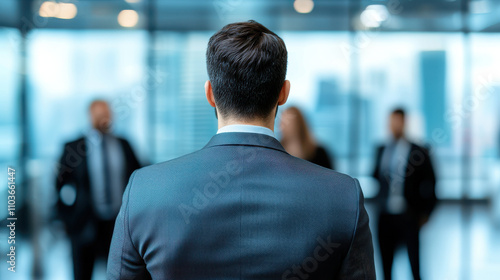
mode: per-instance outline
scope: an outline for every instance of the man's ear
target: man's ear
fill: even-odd
[[[205,84],[205,90],[206,98],[208,102],[212,107],[216,107],[211,84],[209,80],[207,80]]]
[[[279,106],[285,104],[288,98],[290,90],[290,81],[286,79],[279,94],[278,105]]]

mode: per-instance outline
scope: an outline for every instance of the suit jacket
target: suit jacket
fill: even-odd
[[[231,132],[216,134],[203,149],[176,159],[137,170],[132,176],[123,197],[122,207],[116,221],[107,267],[107,279],[307,279],[375,279],[372,240],[360,186],[355,179],[289,155],[275,138],[266,135],[254,133]]]
[[[407,213],[417,218],[424,217],[428,217],[431,213],[435,206],[437,201],[435,193],[435,189],[436,179],[434,170],[428,149],[419,146],[410,142],[410,149],[406,166],[402,175],[403,185],[404,190],[403,194],[407,204]],[[383,213],[388,198],[390,182],[388,174],[383,174],[381,163],[384,151],[387,146],[381,146],[377,149],[375,169],[373,175],[379,182],[380,189],[376,199],[377,199]]]
[[[92,202],[89,173],[87,162],[87,150],[85,138],[82,137],[74,141],[65,144],[64,149],[57,168],[56,188],[58,195],[62,187],[67,184],[74,185],[76,192],[76,198],[74,204],[69,206],[63,203],[59,197],[57,203],[57,209],[58,217],[62,219],[66,226],[68,233],[71,237],[77,237],[83,230],[86,227],[97,220],[97,215],[93,207]],[[140,168],[139,163],[129,143],[124,139],[118,138],[122,147],[125,161],[124,183],[126,182],[134,170]]]

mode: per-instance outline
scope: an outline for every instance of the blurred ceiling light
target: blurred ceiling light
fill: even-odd
[[[491,11],[490,4],[488,1],[484,0],[480,0],[476,1],[470,1],[469,4],[469,8],[471,13],[476,14],[483,14],[488,13]]]
[[[380,26],[382,22],[386,21],[389,17],[389,13],[385,5],[370,5],[365,8],[365,10],[361,13],[360,17],[361,23],[365,26],[371,28],[376,28]]]
[[[309,13],[313,10],[314,6],[314,2],[311,0],[295,0],[294,3],[294,9],[299,13]]]
[[[117,19],[119,24],[124,27],[133,27],[138,23],[139,17],[138,13],[134,10],[123,10],[118,14],[118,18]]]
[[[366,10],[371,11],[375,11],[378,17],[377,19],[380,21],[384,21],[388,19],[389,15],[389,13],[387,7],[384,5],[370,5],[366,7]]]
[[[52,17],[62,19],[73,19],[77,14],[77,8],[75,4],[71,3],[59,3],[51,1],[44,1],[40,7],[39,12],[40,17]]]
[[[53,17],[56,15],[57,7],[58,4],[54,2],[48,1],[42,3],[39,9],[39,15],[42,17]]]
[[[55,17],[62,19],[71,19],[75,17],[77,13],[77,8],[75,4],[71,3],[59,3],[58,5],[60,10],[59,14]]]
[[[138,3],[142,0],[125,0],[125,2],[130,3]]]

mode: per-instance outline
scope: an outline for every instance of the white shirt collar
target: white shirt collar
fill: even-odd
[[[103,136],[101,132],[93,128],[92,128],[90,129],[89,129],[86,135],[88,139],[95,141],[100,142]]]
[[[254,133],[264,134],[269,136],[275,138],[274,133],[272,130],[266,127],[253,125],[239,124],[235,124],[233,125],[228,125],[218,129],[217,134],[222,133],[233,132]]]

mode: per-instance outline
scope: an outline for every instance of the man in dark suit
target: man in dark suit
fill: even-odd
[[[101,100],[96,100],[91,104],[89,109],[93,128],[87,135],[65,145],[58,167],[58,174],[56,180],[56,188],[59,195],[57,206],[57,213],[65,224],[67,232],[71,240],[75,279],[91,279],[95,257],[102,255],[107,259],[115,219],[120,208],[122,195],[128,179],[134,170],[140,167],[129,143],[124,139],[115,136],[110,133],[111,112],[107,103]],[[71,189],[76,195],[74,201],[68,202],[64,197]]]
[[[377,149],[375,168],[373,176],[379,181],[380,189],[377,199],[379,205],[378,238],[382,259],[385,279],[390,280],[392,276],[392,265],[395,251],[402,242],[407,246],[410,263],[414,279],[420,279],[419,250],[419,231],[421,227],[428,219],[436,203],[435,188],[436,179],[430,156],[427,149],[410,142],[405,136],[405,110],[397,109],[390,114],[390,127],[393,137],[389,143]]]
[[[259,23],[251,21],[228,25],[211,37],[207,51],[207,67],[210,80],[205,83],[206,98],[211,106],[215,107],[219,130],[203,149],[176,159],[138,170],[132,176],[123,197],[122,207],[117,218],[108,263],[108,279],[374,279],[373,246],[361,189],[357,181],[350,177],[294,157],[287,153],[273,134],[274,122],[278,106],[285,104],[291,84],[285,78],[288,52],[282,39]]]

